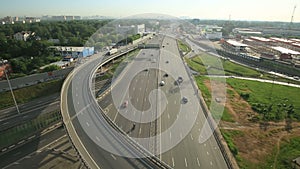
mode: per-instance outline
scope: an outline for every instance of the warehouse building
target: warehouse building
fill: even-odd
[[[244,52],[246,51],[246,47],[248,47],[248,45],[238,42],[234,40],[229,39],[229,40],[224,41],[222,45],[223,47],[232,51],[239,52]]]
[[[54,47],[49,47],[54,50],[55,55],[61,56],[64,57],[71,56],[73,58],[87,57],[93,55],[94,53],[94,47],[75,47],[59,46],[52,46]]]

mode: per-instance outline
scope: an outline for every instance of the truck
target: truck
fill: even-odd
[[[118,49],[117,48],[114,48],[110,49],[107,53],[107,55],[112,55],[118,52]]]

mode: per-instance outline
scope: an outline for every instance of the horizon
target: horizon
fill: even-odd
[[[6,1],[2,0],[0,8],[0,17],[2,18],[8,16],[47,16],[45,15],[56,16],[67,15],[84,17],[89,16],[106,16],[116,18],[122,18],[139,14],[149,13],[164,14],[180,18],[181,17],[187,17],[191,19],[216,20],[250,21],[259,21],[282,22],[290,22],[295,5],[297,6],[296,0],[280,1],[282,0],[266,0],[262,2],[258,0],[249,1],[227,0],[226,2],[219,0],[204,1],[198,0],[187,0],[183,1],[179,0],[163,0],[165,1],[154,0],[151,2],[143,0],[133,0],[125,2],[119,0],[111,2],[103,0],[90,0],[86,1],[80,0],[75,1],[67,0],[61,1],[57,0],[47,1],[29,0],[24,3],[14,0]],[[293,20],[294,24],[300,22],[300,7],[296,7],[294,14]]]

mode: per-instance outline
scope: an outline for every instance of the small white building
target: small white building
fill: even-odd
[[[134,34],[142,34],[146,32],[145,24],[142,24],[138,25],[124,26],[118,25],[116,28],[117,32],[121,34],[126,34],[132,32]]]
[[[203,33],[207,39],[218,39],[218,40],[222,38],[222,27],[210,25],[208,25],[204,28]]]
[[[27,31],[21,31],[23,32],[19,32],[15,34],[14,35],[14,39],[22,41],[27,41],[27,40],[30,36],[34,36],[35,34],[35,32]]]

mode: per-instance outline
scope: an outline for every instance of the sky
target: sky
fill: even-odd
[[[231,20],[269,21],[283,21],[290,22],[294,6],[298,5],[295,11],[293,22],[300,22],[300,0],[0,0],[0,17],[9,16],[31,16],[54,15],[69,15],[90,16],[94,15],[109,16],[120,18],[145,13],[154,13],[165,14],[177,17],[186,16],[191,18],[208,19],[228,20],[230,15]]]

